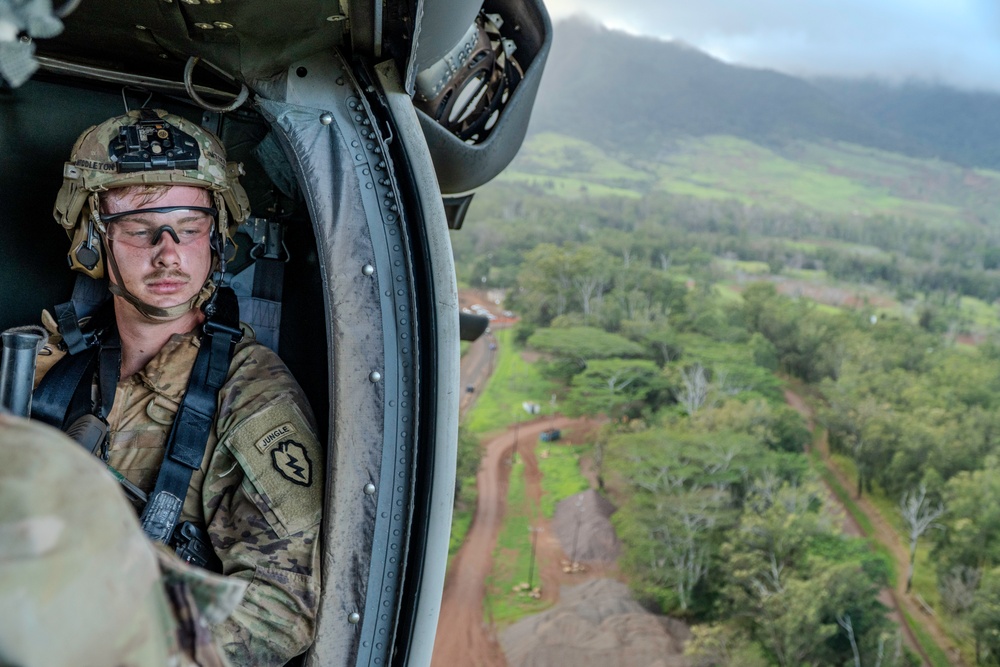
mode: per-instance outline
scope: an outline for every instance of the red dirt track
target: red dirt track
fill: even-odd
[[[483,617],[486,580],[493,566],[493,552],[506,507],[506,494],[510,468],[509,463],[516,442],[520,443],[519,453],[524,457],[529,496],[534,498],[540,495],[540,475],[533,451],[541,431],[554,427],[564,429],[580,422],[566,418],[545,419],[522,423],[517,430],[511,429],[486,443],[477,479],[478,501],[471,527],[465,541],[453,560],[447,575],[432,662],[433,667],[506,667],[506,661],[489,621]],[[562,552],[550,531],[542,528],[538,559],[543,590],[555,592],[558,588],[555,581],[545,581],[553,576],[552,568],[541,568],[541,562],[558,563],[558,557],[546,558],[543,553],[553,554],[553,549]]]

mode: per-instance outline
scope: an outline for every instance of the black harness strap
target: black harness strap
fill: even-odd
[[[98,348],[95,346],[77,354],[67,355],[53,366],[45,376],[32,395],[31,417],[64,431],[76,419],[91,411],[91,382],[87,380],[93,377],[98,365]]]
[[[193,472],[201,466],[208,440],[214,425],[218,392],[226,380],[236,344],[242,339],[237,299],[231,288],[220,285],[204,308],[209,317],[203,328],[204,333],[183,400],[175,418],[168,437],[164,459],[151,497],[140,519],[145,532],[152,540],[169,543],[184,503]]]
[[[106,335],[101,339],[98,368],[98,379],[100,397],[98,407],[98,416],[106,422],[112,407],[118,382],[120,378],[121,358],[121,344],[116,327],[112,327]]]
[[[113,364],[114,381],[109,386],[103,377],[100,382],[102,418],[106,417],[111,408],[120,365],[120,343],[114,323],[113,313],[108,309],[95,313],[93,304],[87,305],[88,315],[94,314],[88,331],[81,331],[76,316],[75,300],[55,306],[61,332],[66,340],[69,353],[55,364],[45,375],[33,393],[31,417],[65,431],[78,419],[93,411],[92,380],[99,367]],[[71,338],[75,340],[75,344],[68,343]]]

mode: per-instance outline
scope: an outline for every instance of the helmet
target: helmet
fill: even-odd
[[[240,164],[226,162],[225,149],[216,136],[185,119],[162,110],[140,109],[108,120],[85,131],[75,143],[69,161],[64,164],[63,184],[56,198],[54,217],[73,239],[68,257],[71,268],[95,278],[103,277],[100,236],[107,232],[99,216],[98,193],[114,188],[139,185],[189,185],[209,190],[219,212],[217,233],[222,246],[229,241],[236,228],[249,216],[249,199],[237,179],[242,169]]]

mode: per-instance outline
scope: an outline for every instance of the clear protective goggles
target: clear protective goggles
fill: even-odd
[[[100,216],[107,238],[111,241],[137,248],[151,248],[157,246],[166,232],[178,245],[187,245],[198,241],[210,235],[217,221],[218,211],[215,207],[167,206],[138,209]]]

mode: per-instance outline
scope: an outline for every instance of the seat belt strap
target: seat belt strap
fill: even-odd
[[[187,494],[193,472],[201,466],[208,440],[214,427],[218,393],[226,380],[236,344],[242,339],[236,294],[227,286],[219,286],[205,307],[208,319],[204,325],[200,348],[196,357],[184,396],[169,433],[165,454],[150,500],[140,518],[145,533],[152,540],[168,544],[171,540]]]
[[[96,339],[92,327],[90,332],[83,333],[79,326],[79,319],[93,315],[108,298],[107,279],[97,280],[81,274],[76,279],[70,301],[54,306],[55,315],[63,340],[70,354],[74,355],[95,344]]]
[[[241,316],[254,330],[256,341],[278,353],[281,318],[284,265],[288,260],[288,250],[284,241],[285,225],[277,220],[251,216],[239,228],[239,232],[250,237],[252,244],[249,254],[254,261],[238,273],[242,278],[236,282],[237,295],[239,299]]]
[[[69,353],[55,364],[45,375],[33,393],[31,417],[65,431],[78,419],[92,410],[92,380],[99,367],[108,366],[114,372],[114,383],[108,387],[103,380],[101,386],[103,419],[110,410],[120,365],[120,346],[113,314],[108,311],[98,312],[101,303],[85,301],[81,303],[86,315],[92,317],[87,331],[81,331],[77,317],[77,294],[85,295],[98,281],[88,278],[84,282],[78,281],[72,301],[54,306],[60,331]],[[100,352],[105,343],[114,349],[116,355],[113,360],[111,349],[106,353]]]
[[[90,411],[91,386],[98,362],[98,348],[94,347],[77,354],[67,355],[56,363],[46,374],[33,394],[31,409],[31,417],[64,431],[77,418]]]

